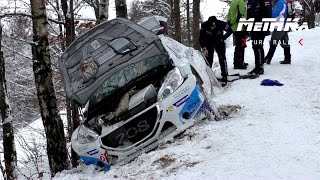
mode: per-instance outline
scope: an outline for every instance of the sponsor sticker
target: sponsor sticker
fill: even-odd
[[[188,99],[189,101],[190,96],[189,98],[189,95],[187,95],[185,96],[173,104],[175,107],[178,107],[185,103]]]
[[[166,111],[169,112],[173,112],[174,111],[174,107],[172,105],[168,107]]]
[[[93,49],[96,50],[100,48],[101,47],[100,43],[96,40],[92,41],[94,42],[90,42],[92,43],[90,44]]]
[[[184,94],[189,90],[192,89],[188,86],[184,87],[184,88],[180,90],[172,96],[175,98],[177,98]]]
[[[96,154],[100,151],[96,149],[94,149],[87,152],[87,154],[91,156]]]
[[[107,150],[105,153],[101,154],[100,159],[102,162],[109,162]]]

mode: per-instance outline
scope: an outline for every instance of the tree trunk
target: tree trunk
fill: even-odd
[[[17,158],[16,150],[15,146],[14,137],[14,133],[12,123],[12,118],[10,114],[10,108],[7,97],[7,92],[5,74],[5,63],[3,53],[1,49],[2,45],[1,43],[2,39],[2,26],[0,26],[0,106],[2,122],[3,130],[3,146],[5,165],[5,172],[8,180],[12,180],[17,178],[16,174]]]
[[[174,37],[174,33],[173,30],[174,32],[173,26],[174,28],[174,6],[173,1],[175,0],[170,0],[170,9],[171,7],[170,11],[171,9],[170,18],[170,27],[171,31],[169,31],[169,35],[172,37]]]
[[[109,0],[100,0],[99,9],[99,21],[98,21],[99,23],[105,21],[109,20],[108,19],[108,14],[109,4]]]
[[[68,136],[66,137],[68,142],[72,141],[71,140],[72,135],[73,131],[72,130],[72,116],[71,101],[67,96],[66,99],[66,106],[67,122],[67,126],[68,126],[67,128]],[[71,156],[71,160],[72,162],[72,158]]]
[[[127,19],[128,17],[127,13],[127,9],[126,0],[115,0],[116,13],[116,17],[120,17],[125,18]]]
[[[93,7],[95,14],[97,22],[98,25],[100,22],[99,18],[100,19],[99,9],[100,5],[100,4],[99,0],[95,0],[95,5]]]
[[[190,4],[189,0],[187,0],[186,3],[186,7],[187,23],[187,45],[190,46],[191,46],[191,34],[190,19]]]
[[[63,29],[62,24],[59,24],[59,33],[60,43],[62,51],[66,50],[65,49],[65,44],[63,40]],[[60,12],[60,7],[59,0],[56,0],[56,8],[58,12]],[[58,13],[57,17],[58,19],[58,21],[62,21],[62,19],[60,13]]]
[[[66,142],[63,124],[58,112],[57,103],[52,78],[52,73],[48,39],[48,24],[46,12],[45,1],[41,0],[31,0],[31,9],[33,25],[33,36],[34,44],[32,45],[33,67],[36,87],[37,91],[37,95],[39,103],[41,115],[47,140],[47,152],[52,177],[57,173],[68,168],[69,164],[67,153]]]
[[[65,19],[66,41],[66,47],[74,41],[75,37],[75,33],[74,18],[73,10],[69,12],[69,9],[73,9],[73,0],[69,0],[70,2],[70,8],[68,8],[68,0],[61,0],[62,8]]]
[[[194,0],[193,3],[193,47],[198,50],[200,50],[199,38],[200,34],[200,0]]]
[[[312,0],[308,0],[310,1],[307,1],[309,5],[308,10],[307,20],[308,26],[309,29],[314,28],[315,28],[315,8],[314,4]]]
[[[75,34],[74,17],[73,11],[69,12],[68,13],[68,9],[73,9],[73,0],[70,0],[70,8],[68,8],[68,5],[67,0],[62,0],[64,16],[66,21],[65,23],[66,37],[66,47],[67,47],[73,42],[75,38]],[[68,128],[69,140],[71,140],[71,136],[76,127],[79,125],[79,121],[78,110],[78,106],[70,100],[67,99],[67,110]],[[75,167],[79,165],[79,159],[80,159],[77,153],[72,149],[71,150],[71,161],[72,167]],[[70,14],[70,16],[67,15]]]
[[[180,42],[181,42],[181,25],[180,8],[180,0],[176,0],[172,1],[174,2],[173,14],[174,22],[174,39]]]
[[[97,24],[99,24],[99,16],[100,18],[99,9],[99,0],[83,0],[84,2],[88,4],[88,5],[94,9],[95,16],[96,18]]]

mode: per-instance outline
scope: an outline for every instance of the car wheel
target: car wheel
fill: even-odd
[[[218,110],[216,105],[215,104],[212,100],[211,98],[212,96],[208,94],[207,93],[204,89],[202,85],[203,84],[201,79],[198,74],[195,74],[197,85],[199,85],[201,93],[204,95],[205,101],[206,104],[204,109],[205,115],[207,119],[212,120],[218,121],[222,119],[222,118]],[[213,92],[213,89],[212,86],[210,91]]]
[[[205,110],[205,114],[207,119],[212,120],[219,121],[223,118],[222,117],[219,112],[216,105],[212,100],[212,99],[208,97],[211,97],[207,95],[204,90],[203,91],[201,87],[202,94],[205,96],[205,100],[208,105],[208,107],[204,108]]]

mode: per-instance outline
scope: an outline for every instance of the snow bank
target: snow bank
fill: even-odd
[[[108,172],[96,172],[93,167],[84,167],[80,166],[76,169],[58,174],[54,179],[61,180],[96,179],[201,179],[320,179],[320,142],[319,138],[320,132],[320,107],[319,103],[320,95],[320,76],[318,72],[320,68],[320,42],[318,38],[320,34],[320,28],[290,33],[292,61],[292,65],[282,65],[278,63],[283,59],[283,49],[279,46],[270,65],[265,65],[265,74],[256,79],[250,80],[241,80],[234,82],[217,95],[214,100],[219,105],[238,105],[242,107],[238,113],[234,114],[227,120],[217,122],[201,121],[189,130],[180,138],[162,145],[157,150],[142,155],[132,162],[121,167],[115,166]],[[233,47],[227,48],[227,58],[230,70],[230,74],[238,72],[245,74],[254,67],[253,52],[249,43],[245,55],[245,61],[249,63],[248,70],[233,70]],[[264,79],[276,79],[285,85],[281,87],[268,87],[260,86],[260,82]],[[265,41],[265,53],[267,53],[269,36]],[[297,42],[303,39],[303,46]],[[215,56],[215,61],[219,60]]]

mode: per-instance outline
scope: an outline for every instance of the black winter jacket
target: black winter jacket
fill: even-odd
[[[200,36],[199,39],[200,45],[202,48],[207,47],[207,48],[212,46],[214,44],[224,42],[224,40],[228,38],[232,33],[232,31],[231,26],[227,23],[223,21],[217,20],[215,23],[215,27],[213,30],[209,27],[213,26],[207,21],[201,24]],[[224,31],[226,32],[224,35]]]
[[[247,18],[255,18],[255,22],[262,22],[262,18],[271,18],[272,16],[272,7],[271,0],[248,0],[247,7]]]

